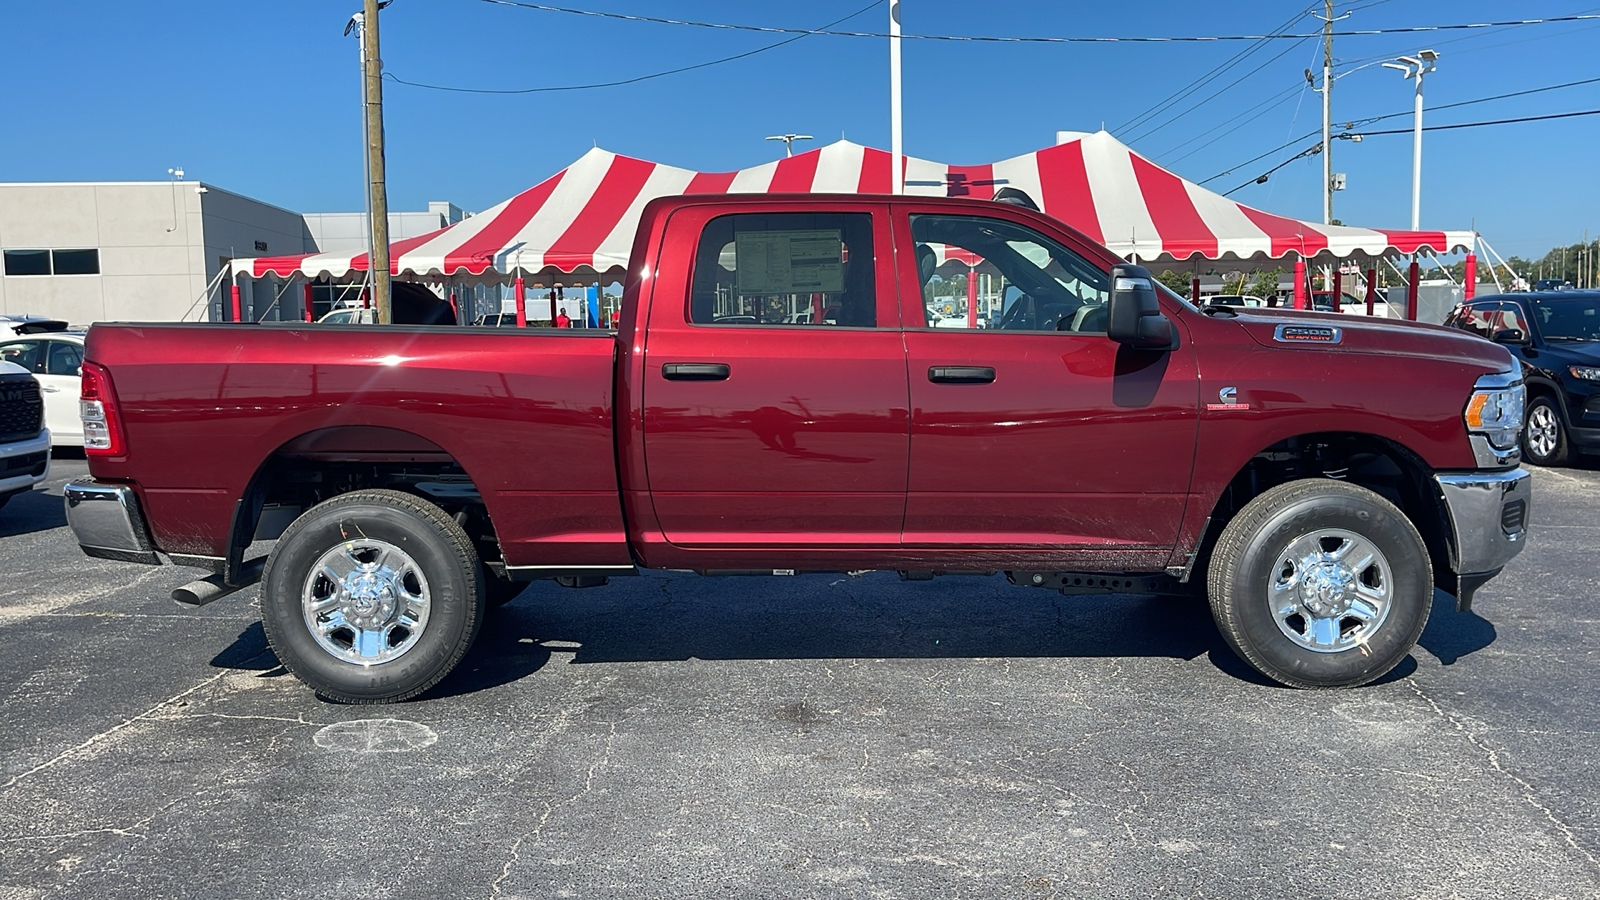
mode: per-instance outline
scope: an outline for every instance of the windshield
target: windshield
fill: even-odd
[[[1540,332],[1546,340],[1574,340],[1583,341],[1600,340],[1600,294],[1580,297],[1553,299],[1542,299],[1535,301],[1535,310]]]

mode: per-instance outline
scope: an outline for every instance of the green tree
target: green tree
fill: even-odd
[[[1244,293],[1269,300],[1277,296],[1278,286],[1285,273],[1280,267],[1265,271],[1258,271],[1253,274]]]
[[[1169,270],[1160,273],[1157,277],[1158,281],[1181,297],[1189,297],[1191,290],[1191,275],[1184,273],[1180,273]]]

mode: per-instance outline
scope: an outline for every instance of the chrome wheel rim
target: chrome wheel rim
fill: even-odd
[[[1315,652],[1332,653],[1348,651],[1370,641],[1387,619],[1393,603],[1393,579],[1390,565],[1379,547],[1363,536],[1340,529],[1322,529],[1296,538],[1280,553],[1267,590],[1267,601],[1278,629],[1296,645]]]
[[[1559,424],[1552,408],[1542,403],[1533,408],[1530,413],[1527,428],[1527,440],[1530,451],[1537,457],[1547,457],[1555,451],[1559,436]]]
[[[313,566],[302,588],[302,609],[305,623],[321,648],[338,660],[365,666],[393,661],[414,647],[426,629],[431,604],[429,586],[420,566],[403,549],[383,541],[364,538],[343,543],[323,554]]]

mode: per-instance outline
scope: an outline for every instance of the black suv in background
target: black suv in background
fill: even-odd
[[[1564,465],[1574,453],[1600,453],[1600,290],[1568,290],[1485,296],[1457,306],[1443,324],[1472,332],[1507,347],[1523,364],[1528,394],[1527,416],[1522,442],[1525,459],[1540,465]]]

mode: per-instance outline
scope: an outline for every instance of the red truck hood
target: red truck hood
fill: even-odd
[[[1459,330],[1436,325],[1342,314],[1251,308],[1237,311],[1236,321],[1253,340],[1265,347],[1300,352],[1348,352],[1419,357],[1478,364],[1491,371],[1508,371],[1514,366],[1513,357],[1504,347]]]

